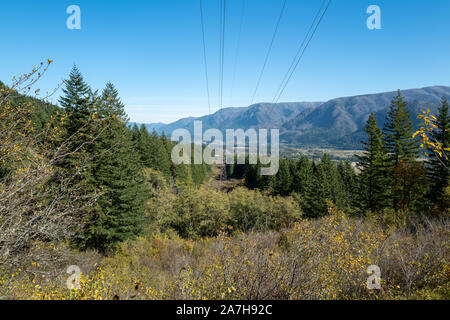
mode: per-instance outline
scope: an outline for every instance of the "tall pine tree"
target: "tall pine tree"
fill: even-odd
[[[305,212],[305,216],[309,217],[316,218],[324,216],[328,213],[328,205],[327,201],[332,201],[332,194],[331,190],[330,185],[326,171],[322,163],[314,166],[314,176],[313,187],[310,194],[307,195],[307,207]]]
[[[358,204],[357,200],[357,196],[359,187],[357,176],[350,162],[348,160],[344,161],[341,161],[338,166],[338,171],[342,180],[344,192],[344,208],[347,212],[351,213]]]
[[[95,158],[93,172],[96,185],[101,192],[95,208],[95,214],[89,226],[86,236],[86,246],[106,252],[112,249],[120,242],[138,235],[142,230],[143,226],[144,208],[146,200],[145,195],[146,191],[144,181],[142,167],[132,137],[132,133],[126,125],[128,119],[124,110],[124,106],[119,97],[118,92],[112,83],[108,82],[102,94],[98,114],[103,119],[102,126],[102,138],[95,144]]]
[[[431,151],[430,153],[430,158],[427,165],[428,173],[431,182],[430,189],[430,197],[433,202],[437,203],[438,207],[443,210],[447,204],[444,198],[445,190],[449,185],[450,173],[450,165],[449,154],[447,151],[445,155],[441,156]],[[433,121],[436,128],[433,134],[437,142],[442,144],[443,150],[450,148],[450,120],[448,102],[446,97],[442,97],[441,106],[438,111],[437,120]]]
[[[363,211],[369,210],[374,212],[385,207],[389,206],[389,190],[390,192],[388,176],[388,157],[387,150],[384,145],[381,129],[377,125],[373,112],[369,117],[365,130],[368,136],[367,141],[363,141],[365,153],[361,156],[357,156],[361,170],[360,179],[361,184],[360,197],[360,206]]]
[[[329,185],[330,193],[331,191],[331,196],[328,200],[332,201],[335,206],[344,211],[345,205],[345,197],[344,186],[342,178],[339,173],[337,167],[331,160],[328,154],[325,154],[322,158],[322,160],[319,166],[322,166],[325,172],[327,178],[326,181]]]
[[[419,147],[417,142],[413,137],[413,124],[411,120],[411,116],[407,108],[407,104],[401,94],[400,89],[397,95],[392,102],[388,113],[384,130],[384,138],[389,155],[391,170],[391,177],[392,197],[394,209],[399,210],[417,210],[427,187],[423,175],[425,171],[422,164],[416,162],[419,155]]]
[[[71,71],[69,77],[65,82],[65,86],[62,90],[64,94],[59,101],[60,105],[64,108],[64,116],[62,117],[64,134],[62,135],[64,141],[62,145],[64,149],[65,156],[58,161],[57,164],[64,174],[70,177],[70,188],[84,195],[79,199],[83,203],[73,204],[80,208],[77,212],[81,223],[76,231],[76,237],[73,242],[82,247],[85,240],[86,231],[94,213],[94,209],[85,203],[90,203],[96,197],[97,193],[93,171],[94,145],[100,135],[98,123],[99,119],[95,117],[96,105],[96,100],[91,90],[84,80],[78,68],[74,66]]]
[[[383,132],[386,145],[390,155],[391,162],[395,165],[401,161],[409,163],[415,161],[419,155],[419,147],[416,140],[412,138],[414,130],[409,111],[407,108],[407,102],[405,102],[399,89],[397,96],[392,101],[389,112],[388,112],[385,125]]]

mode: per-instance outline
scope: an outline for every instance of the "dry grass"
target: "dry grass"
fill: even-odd
[[[231,237],[222,232],[218,237],[194,241],[182,239],[176,236],[156,235],[124,243],[120,252],[113,256],[99,260],[98,255],[80,256],[78,262],[86,274],[82,276],[80,290],[69,290],[64,287],[64,269],[60,270],[62,277],[48,282],[33,280],[23,272],[17,272],[14,277],[3,275],[3,297],[26,299],[256,299],[449,299],[449,221],[425,221],[410,223],[405,227],[389,231],[373,221],[349,218],[332,208],[331,215],[316,221],[302,220],[292,228],[277,232],[256,232],[237,234]],[[382,290],[368,290],[366,283],[368,276],[366,272],[368,266],[374,264],[380,266]]]

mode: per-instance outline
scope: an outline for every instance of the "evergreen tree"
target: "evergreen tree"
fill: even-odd
[[[445,202],[443,198],[445,189],[449,186],[450,172],[450,163],[447,151],[447,155],[440,156],[433,152],[429,152],[430,156],[427,167],[431,184],[430,193],[430,197],[432,201],[437,202],[438,206],[442,209]],[[433,134],[437,142],[442,144],[442,148],[444,149],[450,148],[450,125],[449,127],[450,120],[448,102],[446,97],[442,97],[441,106],[439,109],[437,118],[434,122],[436,129]]]
[[[67,177],[71,177],[70,188],[74,190],[80,190],[84,195],[81,201],[90,201],[96,196],[97,190],[93,173],[94,144],[97,140],[100,134],[98,124],[99,119],[95,117],[96,101],[91,90],[84,80],[78,68],[74,66],[69,76],[69,79],[65,81],[65,88],[62,90],[64,94],[59,101],[61,106],[64,108],[63,125],[64,134],[62,135],[65,156],[57,164]],[[87,225],[92,219],[94,209],[83,204],[77,204],[81,208],[88,208],[85,210],[79,210],[78,213],[81,223],[78,230],[76,231],[77,237],[74,241],[78,245],[82,246],[85,239]]]
[[[135,124],[131,128],[132,134],[132,138],[138,151],[140,160],[143,166],[161,172],[165,177],[167,182],[174,184],[178,184],[180,183],[190,185],[200,186],[203,182],[209,169],[207,165],[204,163],[196,165],[193,160],[194,153],[192,150],[192,160],[191,165],[181,164],[176,166],[171,160],[171,153],[172,149],[176,144],[166,137],[163,132],[159,138],[155,130],[151,135],[143,124],[140,128]]]
[[[175,165],[171,160],[171,151],[176,144],[166,137],[164,131],[159,138],[164,148],[165,155],[160,155],[161,161],[167,161],[168,165],[169,165],[168,170],[165,174],[170,176],[174,184],[180,184],[190,185],[194,183],[193,178],[193,173],[190,165],[183,164]],[[167,170],[166,163],[159,167],[163,170]],[[158,139],[156,132],[151,135],[157,137],[154,139]],[[191,152],[192,158],[194,154]],[[191,162],[193,164],[193,157]],[[168,157],[164,156],[167,155]]]
[[[319,166],[323,167],[326,177],[326,183],[329,183],[330,196],[328,200],[332,201],[334,205],[338,208],[342,210],[344,209],[344,198],[345,198],[343,182],[340,176],[336,166],[331,160],[328,154],[325,154],[323,157],[321,162]]]
[[[415,161],[419,155],[419,148],[416,140],[412,138],[414,130],[412,121],[411,120],[411,116],[407,108],[407,104],[401,94],[399,89],[397,96],[392,101],[386,120],[385,126],[383,132],[386,146],[390,154],[390,159],[393,165],[397,165],[400,161],[409,162]]]
[[[391,179],[393,205],[395,210],[405,210],[414,209],[418,203],[418,199],[421,198],[426,190],[426,185],[418,186],[417,181],[424,181],[423,177],[416,176],[416,182],[413,176],[425,172],[418,166],[416,161],[419,155],[419,147],[416,140],[413,137],[413,125],[410,114],[407,109],[407,104],[401,95],[400,90],[397,95],[393,100],[387,116],[385,127],[383,132],[386,145],[389,152]]]
[[[93,103],[92,92],[90,88],[86,83],[78,68],[74,65],[68,79],[64,82],[66,87],[61,90],[65,94],[59,100],[60,105],[64,108],[67,116],[67,120],[65,123],[65,128],[67,132],[67,138],[77,134],[77,139],[80,142],[86,142],[79,139],[82,138],[87,134],[89,139],[93,137],[89,135],[90,126],[89,125],[92,121],[92,117],[95,107]]]
[[[338,171],[342,180],[344,191],[344,206],[347,212],[351,212],[358,204],[357,198],[357,194],[359,190],[359,185],[357,176],[350,162],[348,160],[344,161],[341,161],[338,166]]]
[[[292,184],[293,180],[292,179],[290,165],[291,161],[289,160],[284,159],[280,159],[279,165],[279,169],[277,173],[273,182],[273,189],[275,193],[284,196],[288,196],[292,191]]]
[[[165,142],[158,136],[154,129],[151,135],[143,124],[140,129],[140,143],[139,147],[142,161],[145,167],[150,168],[162,172],[168,181],[171,179],[171,165],[170,154],[167,149]]]
[[[389,206],[389,186],[387,164],[388,166],[388,157],[387,150],[384,145],[381,129],[377,125],[374,114],[372,113],[369,118],[366,125],[365,130],[368,136],[367,141],[363,141],[365,153],[361,156],[357,156],[361,170],[360,179],[361,183],[360,198],[360,207],[364,210],[370,210],[374,212],[384,207]]]
[[[139,145],[141,141],[141,137],[139,128],[135,122],[131,128],[132,135],[132,139],[135,144],[138,151],[139,151]],[[141,159],[141,155],[139,152],[139,156]]]
[[[302,156],[302,157],[296,164],[296,170],[292,173],[293,177],[293,184],[292,182],[293,191],[301,195],[301,205],[304,212],[311,212],[311,203],[313,200],[313,189],[315,181],[313,164],[311,162],[306,156]]]
[[[95,145],[95,157],[93,172],[96,185],[101,192],[95,208],[95,214],[87,230],[85,246],[95,248],[103,252],[107,252],[115,247],[117,243],[135,236],[142,232],[146,190],[144,186],[143,172],[132,137],[132,133],[126,125],[128,119],[125,113],[123,104],[118,96],[118,93],[112,83],[108,82],[102,94],[99,109],[99,116],[103,118],[102,129],[103,133],[102,138]]]
[[[293,191],[300,194],[304,196],[311,192],[311,190],[314,178],[314,172],[313,167],[311,163],[307,157],[303,156],[296,164],[296,170],[292,173],[293,177]]]
[[[209,169],[207,165],[202,160],[202,164],[195,164],[194,161],[194,145],[192,145],[191,156],[192,157],[191,162],[190,170],[192,175],[192,181],[196,186],[200,186],[204,181],[205,180],[208,169]],[[231,172],[228,171],[232,168],[230,168],[226,165],[227,172],[227,176],[230,176]]]
[[[261,164],[258,160],[257,164],[248,164],[247,159],[246,161],[247,165],[245,165],[244,177],[245,185],[247,188],[252,189],[257,189],[261,188],[261,179],[260,172],[261,168]]]
[[[330,186],[326,172],[324,166],[321,164],[314,166],[314,177],[313,188],[308,196],[308,201],[307,210],[304,216],[316,218],[324,216],[328,213],[328,205],[327,201],[331,201],[332,197]]]

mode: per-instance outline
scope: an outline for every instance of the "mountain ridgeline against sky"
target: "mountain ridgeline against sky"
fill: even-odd
[[[296,147],[328,147],[353,149],[362,147],[360,143],[364,136],[364,127],[369,116],[374,111],[378,124],[383,125],[390,104],[397,92],[390,92],[338,98],[325,102],[301,102],[272,104],[268,103],[255,104],[248,107],[232,108],[224,108],[213,114],[195,118],[184,118],[169,124],[156,123],[146,124],[148,129],[169,135],[176,129],[181,128],[187,129],[192,132],[194,120],[201,120],[203,124],[203,129],[216,128],[223,131],[227,129],[235,129],[239,128],[246,129],[253,128],[280,129],[280,142]],[[444,95],[450,100],[450,86],[434,86],[418,89],[403,90],[402,94],[407,102],[413,120],[423,110],[429,108],[434,114],[437,110],[441,99]]]

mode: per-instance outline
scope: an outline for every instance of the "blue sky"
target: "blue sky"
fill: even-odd
[[[209,113],[204,73],[199,4],[199,0],[137,0],[31,1],[0,1],[0,29],[2,33],[0,56],[0,80],[10,82],[11,76],[26,72],[34,65],[49,58],[55,61],[38,86],[44,91],[54,88],[70,71],[75,62],[91,87],[101,89],[109,79],[119,90],[132,121],[143,122],[170,122],[186,116],[197,116]],[[450,85],[450,1],[446,0],[384,0],[334,0],[292,79],[279,101],[324,101],[336,97],[437,85]],[[246,0],[240,46],[238,44],[239,25],[243,0],[227,0],[223,100],[223,107],[248,106],[282,5],[282,0]],[[259,102],[271,101],[315,13],[321,4],[321,0],[287,0],[287,5],[261,85],[255,100]],[[211,93],[212,113],[219,109],[219,0],[203,0]],[[82,15],[81,30],[67,30],[66,25],[66,8],[73,4],[80,6]],[[368,30],[366,26],[366,8],[373,3],[381,8],[381,30]],[[238,51],[237,65],[235,58]]]

